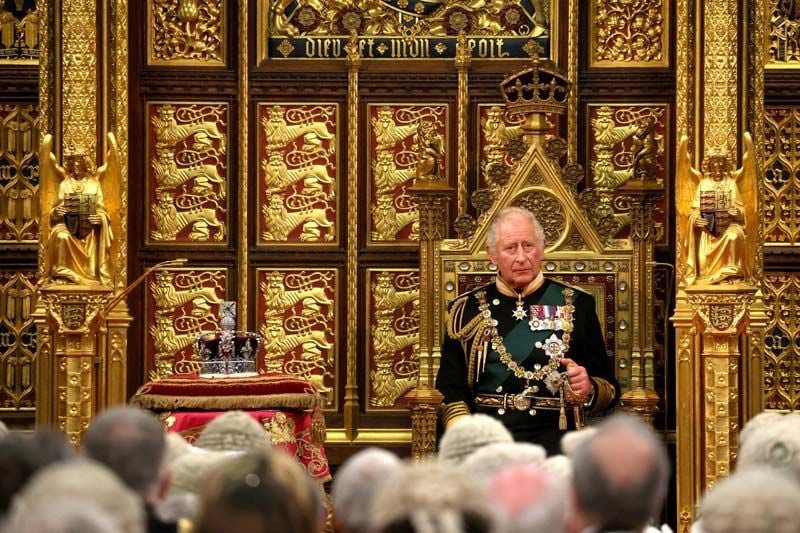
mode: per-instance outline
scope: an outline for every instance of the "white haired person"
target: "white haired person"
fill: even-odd
[[[545,233],[533,213],[520,207],[508,207],[496,214],[487,233],[486,251],[498,274],[493,281],[457,297],[449,307],[436,387],[444,396],[442,422],[446,428],[457,419],[470,413],[483,413],[497,418],[510,430],[516,441],[540,444],[551,453],[557,453],[559,441],[564,431],[578,426],[581,409],[597,414],[611,408],[618,398],[619,391],[592,295],[544,276],[540,267],[545,248]]]

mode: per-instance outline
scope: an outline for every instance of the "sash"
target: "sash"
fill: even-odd
[[[535,342],[547,339],[556,330],[542,330],[532,331],[528,320],[522,320],[517,322],[515,326],[504,338],[503,342],[508,353],[517,364],[521,366],[536,352]],[[495,392],[498,387],[514,374],[500,361],[500,357],[497,351],[492,349],[487,357],[485,370],[476,384],[476,388],[486,391]],[[540,299],[541,302],[559,302],[560,306],[564,304],[564,300],[561,286],[552,282]],[[480,339],[476,338],[475,343]]]

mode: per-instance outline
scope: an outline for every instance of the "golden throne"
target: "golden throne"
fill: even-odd
[[[444,209],[438,208],[449,192],[447,186],[418,181],[415,187],[420,205],[420,291],[421,299],[420,370],[418,386],[408,394],[412,419],[412,455],[416,458],[435,452],[436,412],[441,396],[434,389],[448,304],[458,295],[494,278],[495,273],[485,250],[486,232],[495,213],[508,206],[520,206],[531,210],[541,222],[546,235],[546,247],[542,268],[545,275],[579,287],[594,296],[605,339],[608,357],[612,358],[618,381],[623,390],[640,385],[636,378],[646,365],[652,371],[652,360],[646,362],[634,336],[635,279],[634,238],[609,238],[609,232],[600,232],[579,199],[577,184],[583,180],[583,169],[577,164],[562,165],[566,152],[566,142],[547,133],[551,126],[546,117],[547,113],[565,112],[569,84],[552,63],[535,59],[532,66],[504,80],[500,85],[506,102],[505,113],[525,116],[514,139],[505,144],[506,151],[517,150],[519,158],[509,166],[509,160],[501,154],[495,159],[497,168],[487,167],[487,188],[479,190],[472,196],[478,215],[476,219],[462,213],[454,222],[457,239],[444,239]]]

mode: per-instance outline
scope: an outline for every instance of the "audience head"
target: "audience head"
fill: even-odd
[[[597,431],[596,427],[592,426],[588,426],[580,430],[568,431],[562,437],[560,443],[561,450],[564,455],[570,458],[580,444],[592,437]]]
[[[491,480],[489,486],[489,496],[498,511],[502,531],[509,533],[545,532],[558,533],[566,530],[569,507],[568,483],[534,465],[511,465],[499,471]]]
[[[209,422],[199,435],[195,445],[204,449],[220,451],[238,451],[255,452],[268,450],[271,446],[270,437],[265,428],[246,412],[240,411],[228,411]]]
[[[150,413],[137,408],[125,406],[115,406],[103,412],[92,422],[85,435],[84,443],[87,456],[105,465],[120,477],[125,484],[147,501],[153,498],[152,493],[157,490],[161,476],[165,447],[165,433],[159,421]]]
[[[335,474],[331,490],[337,531],[343,531],[349,533],[366,533],[369,529],[369,510],[371,502],[380,484],[401,468],[402,464],[395,454],[378,448],[368,448],[359,452],[346,461]]]
[[[324,515],[320,489],[296,461],[281,451],[260,451],[235,456],[226,460],[211,473],[202,491],[199,513],[195,533],[236,533],[244,531],[255,533],[280,532],[307,533],[320,533],[323,527]]]
[[[175,460],[193,450],[193,446],[188,442],[178,433],[172,432],[167,432],[165,438],[165,443],[164,464],[169,465],[173,464]]]
[[[45,429],[38,430],[31,434],[9,434],[0,445],[0,506],[0,516],[6,513],[10,506],[13,497],[37,471],[51,464],[75,458],[75,453],[65,434],[55,430]]]
[[[783,471],[788,475],[793,476],[796,481],[800,482],[800,415],[794,413],[785,415],[774,413],[767,414],[763,413],[746,424],[742,432],[738,456],[737,470],[742,470],[756,466],[766,466]],[[755,421],[755,425],[750,424]]]
[[[546,460],[546,451],[542,446],[525,442],[497,442],[479,448],[470,454],[463,462],[464,471],[470,472],[474,479],[483,485],[488,484],[492,477],[507,466],[514,465],[539,465]]]
[[[405,465],[382,484],[372,502],[370,514],[371,530],[375,533],[480,533],[492,531],[493,524],[493,509],[487,500],[485,490],[477,486],[464,470],[453,464],[438,462],[419,462]]]
[[[716,486],[709,491],[702,503],[700,513],[700,530],[704,533],[800,533],[800,522],[797,518],[797,511],[800,507],[800,486],[797,482],[766,467],[756,467],[743,471],[737,472],[729,478],[719,481]]]
[[[550,456],[542,463],[541,468],[545,471],[569,484],[572,484],[572,472],[573,468],[571,459],[564,455],[559,454]]]
[[[1,420],[0,423],[0,441],[10,433],[6,425]]]
[[[578,517],[583,523],[583,527],[592,526],[607,529],[611,528],[637,530],[643,528],[651,518],[659,514],[666,494],[669,475],[669,464],[664,446],[650,428],[633,417],[617,415],[599,425],[595,434],[577,447],[572,456],[573,468],[573,481]]]
[[[62,495],[53,500],[32,502],[32,507],[26,508],[26,512],[15,513],[11,521],[6,526],[5,531],[20,533],[115,533],[119,531],[113,517],[93,502],[82,500],[66,495]]]
[[[90,460],[77,459],[53,464],[43,469],[35,475],[16,497],[9,518],[10,523],[26,525],[29,515],[41,514],[36,512],[45,502],[48,506],[46,512],[50,513],[49,503],[68,497],[71,505],[80,506],[86,503],[94,506],[113,521],[113,531],[125,533],[143,533],[145,529],[145,515],[141,498],[126,486],[116,475],[103,465]]]
[[[470,454],[481,447],[498,442],[513,443],[513,437],[506,427],[498,420],[488,415],[482,414],[472,414],[458,419],[445,432],[440,441],[438,454],[439,460],[455,463],[460,463]]]

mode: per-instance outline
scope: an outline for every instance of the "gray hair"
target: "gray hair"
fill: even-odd
[[[595,526],[608,529],[640,529],[654,516],[660,512],[666,494],[670,468],[664,445],[650,428],[631,416],[615,415],[598,426],[597,433],[578,445],[572,456],[573,466],[573,485],[575,490],[578,509]]]
[[[708,492],[701,505],[701,529],[705,533],[800,533],[800,523],[797,519],[797,510],[800,506],[800,486],[794,481],[767,468],[755,468],[745,471],[737,472],[729,478],[722,480]]]
[[[85,449],[89,457],[105,465],[118,475],[126,485],[145,498],[148,492],[158,481],[161,473],[166,444],[164,429],[156,418],[150,413],[137,408],[125,406],[115,406],[101,413],[91,424],[85,435]]]
[[[463,470],[454,465],[438,462],[423,461],[406,465],[382,484],[372,503],[370,514],[371,531],[378,533],[408,532],[423,533],[487,533],[492,530],[494,516],[492,506],[487,500],[485,491],[476,485]]]
[[[195,443],[197,447],[210,450],[225,451],[261,452],[272,448],[270,433],[251,416],[243,411],[228,411],[209,422],[201,432]]]
[[[142,499],[125,485],[116,475],[103,465],[93,461],[76,459],[51,465],[42,470],[32,478],[15,499],[10,520],[17,520],[16,515],[27,515],[33,513],[42,502],[47,502],[66,495],[82,503],[87,502],[93,504],[114,521],[114,531],[126,533],[145,533],[145,516]]]
[[[501,209],[494,217],[487,231],[486,244],[486,248],[491,251],[495,251],[498,239],[498,229],[501,223],[510,218],[520,218],[528,221],[534,229],[534,237],[538,246],[544,248],[545,242],[545,234],[543,228],[534,214],[525,208],[514,206]]]
[[[800,415],[793,413],[783,415],[777,415],[777,417],[759,415],[746,425],[742,432],[738,457],[737,468],[742,469],[760,466],[768,466],[794,476],[795,480],[800,481]]]
[[[371,502],[380,484],[401,468],[402,464],[398,457],[390,452],[379,448],[368,448],[359,452],[346,461],[336,473],[333,481],[331,493],[336,520],[350,533],[365,533],[369,531],[369,510]]]
[[[95,503],[67,495],[60,495],[50,500],[32,502],[32,506],[14,514],[6,525],[5,531],[19,533],[117,533],[118,529],[117,525],[112,517]]]

